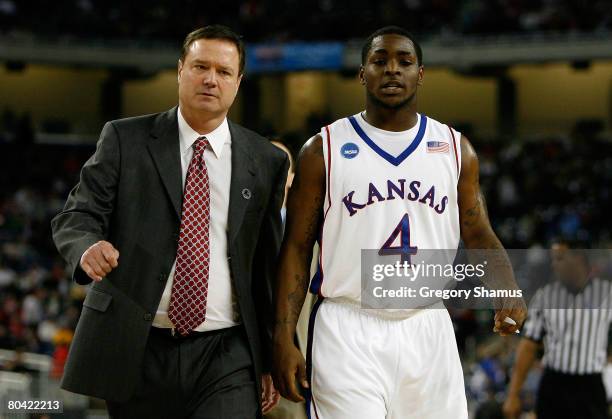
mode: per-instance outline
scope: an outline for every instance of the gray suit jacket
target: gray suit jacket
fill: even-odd
[[[72,269],[72,276],[77,283],[86,284],[91,281],[79,266],[80,257],[88,247],[100,240],[107,240],[120,251],[119,266],[101,281],[93,284],[86,297],[63,376],[62,387],[70,391],[114,401],[126,401],[132,394],[143,367],[143,355],[152,322],[176,254],[182,203],[182,180],[176,107],[166,112],[108,122],[103,128],[95,154],[84,164],[79,183],[71,192],[64,208],[52,221],[53,237],[57,247]],[[228,221],[228,262],[241,316],[248,338],[257,377],[270,366],[272,307],[272,283],[282,232],[280,214],[288,165],[287,156],[258,134],[230,122],[232,141],[232,172]]]

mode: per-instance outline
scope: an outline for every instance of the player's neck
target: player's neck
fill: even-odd
[[[383,108],[379,106],[370,106],[366,105],[366,111],[362,114],[364,119],[371,125],[382,130],[393,131],[399,132],[408,130],[415,126],[418,120],[416,110],[416,106],[410,106],[398,109],[393,109]]]

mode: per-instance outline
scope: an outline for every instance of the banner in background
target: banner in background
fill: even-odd
[[[315,43],[293,42],[295,43],[275,44],[260,44],[250,45],[247,47],[246,64],[246,72],[251,73],[274,72],[281,72],[307,70],[337,70],[341,69],[343,61],[344,45],[339,42],[329,42]]]

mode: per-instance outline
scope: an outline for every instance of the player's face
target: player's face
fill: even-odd
[[[240,59],[238,50],[235,44],[229,41],[220,39],[199,39],[192,43],[184,60],[178,62],[179,102],[182,110],[196,114],[205,113],[211,115],[219,115],[227,113],[236,96],[242,77],[239,73],[239,63]]]
[[[423,67],[418,64],[416,52],[412,41],[402,35],[388,34],[375,37],[365,62],[360,71],[360,81],[366,88],[368,100],[387,108],[400,108],[415,101],[417,87],[423,83]]]

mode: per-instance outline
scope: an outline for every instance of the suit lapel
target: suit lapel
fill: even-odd
[[[182,176],[180,156],[179,133],[177,115],[177,106],[172,109],[159,115],[151,132],[151,139],[148,145],[148,149],[154,162],[179,221],[181,216],[182,196]]]
[[[253,197],[253,189],[255,174],[254,164],[252,154],[252,148],[246,135],[237,127],[233,123],[229,122],[230,133],[232,138],[232,170],[230,186],[230,196],[228,220],[228,245],[231,245],[239,230],[243,220],[245,211]]]

